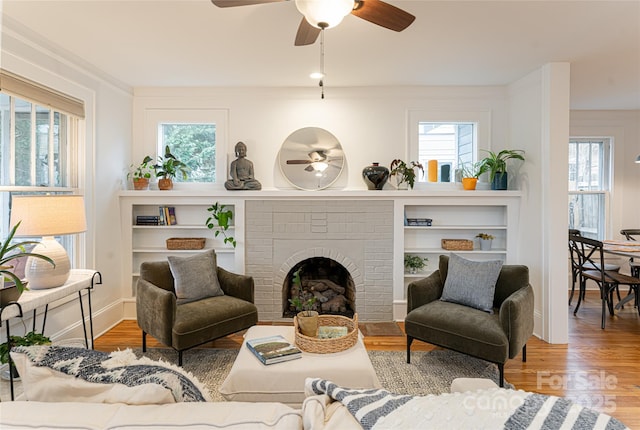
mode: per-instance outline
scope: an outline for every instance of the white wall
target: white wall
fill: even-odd
[[[121,171],[130,161],[132,109],[132,92],[80,67],[34,34],[22,29],[17,30],[6,23],[2,27],[1,63],[3,68],[84,101],[86,114],[84,133],[85,146],[78,155],[84,162],[80,174],[80,190],[85,195],[88,229],[86,236],[86,267],[96,269],[102,273],[103,284],[97,287],[92,295],[95,333],[104,331],[121,318],[122,313],[120,275],[121,271],[119,215],[117,193],[120,187]],[[76,295],[58,303],[48,311],[46,334],[55,339],[61,337],[80,337],[81,332],[80,311]],[[20,334],[24,331],[21,323],[14,321],[12,325],[13,333]]]

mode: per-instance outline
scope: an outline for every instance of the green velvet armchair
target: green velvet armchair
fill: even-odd
[[[440,256],[439,269],[424,279],[410,283],[408,287],[407,314],[405,321],[405,329],[407,337],[407,363],[410,363],[410,348],[414,339],[456,351],[498,364],[500,387],[504,386],[504,365],[508,359],[513,358],[522,350],[522,360],[526,362],[526,344],[533,332],[534,295],[529,280],[529,272],[527,266],[517,265],[503,265],[497,281],[493,303],[494,314],[459,304],[440,300],[448,271],[448,256]]]
[[[232,273],[217,266],[217,276],[224,295],[206,298],[178,305],[174,288],[174,280],[168,261],[141,263],[140,277],[137,283],[136,298],[137,321],[142,331],[142,342],[143,352],[146,351],[146,334],[150,334],[160,342],[175,349],[178,353],[178,363],[181,367],[183,351],[216,339],[249,328],[258,322],[258,312],[254,303],[254,282],[252,277]]]

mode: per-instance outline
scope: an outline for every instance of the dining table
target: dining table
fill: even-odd
[[[603,252],[614,255],[632,258],[636,261],[640,261],[640,241],[628,240],[603,240]],[[618,302],[614,308],[620,309],[622,306],[635,298],[635,294],[632,292]]]

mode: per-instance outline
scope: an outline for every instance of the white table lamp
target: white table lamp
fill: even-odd
[[[13,196],[11,211],[11,226],[21,222],[15,236],[43,236],[42,240],[31,252],[49,256],[55,263],[55,267],[45,260],[29,257],[26,262],[25,277],[28,282],[28,287],[32,289],[43,289],[61,286],[67,281],[70,271],[70,262],[67,252],[53,236],[80,233],[86,231],[86,220],[83,196],[77,195],[25,195],[23,196]]]

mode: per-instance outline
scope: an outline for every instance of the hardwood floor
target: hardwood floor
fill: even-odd
[[[601,308],[598,292],[589,291],[576,317],[572,306],[569,318],[569,345],[551,345],[535,337],[530,338],[527,348],[527,363],[522,363],[520,355],[505,365],[505,378],[517,388],[522,390],[567,397],[581,404],[607,413],[623,421],[628,427],[640,429],[640,320],[637,310],[628,304],[613,317],[607,316],[605,331],[600,328]],[[135,321],[124,321],[96,340],[95,345],[97,350],[108,351],[142,346],[140,331]],[[405,336],[376,336],[364,338],[366,349],[406,351]],[[241,334],[235,334],[207,344],[203,347],[228,348],[239,348],[242,343]],[[433,350],[434,346],[414,340],[411,350]],[[161,346],[152,337],[147,338],[148,347]]]

